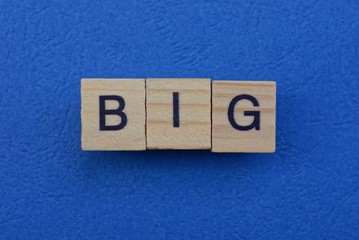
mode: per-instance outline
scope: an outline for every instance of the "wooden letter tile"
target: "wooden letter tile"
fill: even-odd
[[[146,79],[146,83],[147,135],[147,149],[211,149],[211,102],[210,79]]]
[[[81,109],[82,131],[82,150],[146,150],[145,123],[145,79],[81,79]]]
[[[276,112],[276,83],[268,81],[212,81],[212,152],[275,152]]]

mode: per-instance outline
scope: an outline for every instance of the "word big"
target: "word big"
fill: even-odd
[[[210,149],[214,152],[275,152],[276,86],[275,82],[265,81],[212,81],[208,79],[166,79],[151,78],[147,79],[81,79],[81,88],[82,150],[130,150],[134,151],[150,149]]]

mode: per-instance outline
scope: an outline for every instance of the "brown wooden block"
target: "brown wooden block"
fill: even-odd
[[[145,79],[81,79],[81,108],[82,130],[82,150],[146,150],[145,123]]]
[[[152,79],[146,79],[146,86],[147,134],[147,149],[211,149],[211,102],[210,79]]]
[[[269,81],[212,81],[212,152],[275,152],[276,116],[276,83]]]

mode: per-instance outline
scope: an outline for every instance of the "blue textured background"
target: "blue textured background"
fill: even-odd
[[[0,95],[1,105],[0,124],[0,239],[273,239],[359,239],[359,84],[358,80],[359,4],[358,0],[260,1],[130,1],[53,1],[32,1],[0,0]],[[273,79],[277,81],[277,152],[273,154],[213,154],[207,151],[95,152],[81,152],[80,147],[80,81],[82,77],[208,77],[214,79]]]

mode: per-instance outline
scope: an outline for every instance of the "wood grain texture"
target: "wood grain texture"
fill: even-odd
[[[82,130],[82,150],[146,150],[145,123],[145,79],[81,79],[81,108]],[[99,95],[117,95],[122,97],[125,101],[125,107],[123,111],[127,117],[127,124],[123,129],[111,131],[100,131],[99,124]],[[116,125],[121,121],[121,117],[116,115],[106,115],[106,121],[108,125]],[[118,109],[119,103],[115,101],[106,101],[106,109]]]
[[[152,79],[146,79],[146,90],[147,128],[147,149],[211,149],[211,102],[210,79]],[[173,92],[178,92],[179,110],[178,108],[179,127],[174,127],[173,119],[174,115],[173,103]]]
[[[271,81],[212,81],[212,152],[275,152],[276,116],[276,83]],[[236,129],[230,124],[228,116],[228,108],[232,99],[241,94],[247,94],[256,98],[260,104],[256,108],[249,100],[242,100],[236,103],[234,110],[234,118],[237,123],[242,126],[250,125],[254,121],[254,116],[244,116],[244,111],[260,111],[260,130],[253,129],[246,131],[240,131]]]

